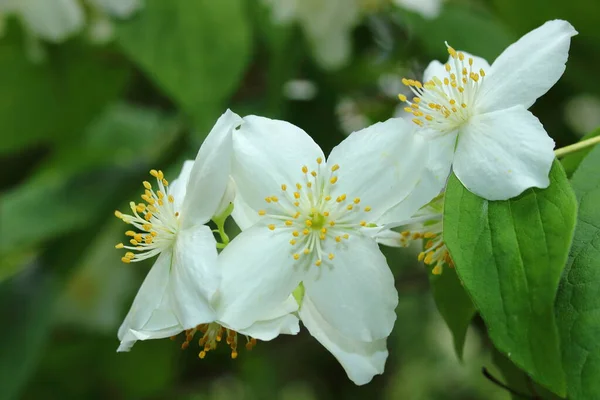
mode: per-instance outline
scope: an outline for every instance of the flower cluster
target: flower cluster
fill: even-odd
[[[555,144],[527,108],[556,82],[564,70],[573,27],[565,21],[550,21],[510,46],[491,66],[485,60],[447,46],[450,57],[446,65],[435,61],[426,69],[423,81],[404,79],[415,97],[400,96],[412,120],[394,118],[352,133],[326,156],[308,134],[290,123],[257,116],[241,117],[228,110],[219,119],[201,147],[195,160],[186,162],[178,178],[170,184],[161,170],[150,170],[153,181],[144,181],[143,203],[130,202],[128,213],[116,212],[116,216],[134,228],[125,233],[129,241],[115,246],[126,251],[121,260],[128,264],[158,256],[119,331],[120,350],[129,350],[136,340],[184,336],[181,348],[188,348],[197,336],[199,357],[204,358],[224,340],[236,359],[241,340],[247,349],[283,334],[297,334],[300,323],[337,358],[355,384],[364,384],[383,372],[387,354],[386,341],[395,323],[398,299],[393,276],[378,244],[405,247],[415,240],[424,239],[419,258],[436,274],[455,266],[443,240],[443,190],[451,168],[467,189],[490,200],[510,199],[530,187],[546,187]],[[230,215],[242,231],[230,241],[223,224]]]

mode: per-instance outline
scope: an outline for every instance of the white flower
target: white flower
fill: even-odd
[[[428,143],[403,119],[391,119],[352,134],[333,150],[326,162],[322,151],[304,131],[286,122],[250,116],[233,136],[234,153],[232,174],[238,189],[233,216],[244,231],[219,255],[223,270],[220,303],[225,310],[221,319],[240,330],[255,322],[260,314],[289,296],[302,281],[305,291],[300,316],[310,332],[338,358],[352,380],[358,384],[368,383],[374,374],[382,373],[387,353],[384,343],[394,324],[397,298],[393,277],[374,238],[385,223],[406,219],[438,193],[445,182],[425,168],[429,155]]]
[[[88,2],[112,16],[120,18],[127,18],[131,16],[143,6],[143,0],[88,0]]]
[[[294,20],[301,26],[306,37],[310,43],[315,60],[324,68],[331,69],[336,69],[345,65],[349,60],[352,48],[351,33],[360,20],[360,8],[357,0],[265,0],[273,8],[273,19],[278,23],[288,23]]]
[[[152,170],[151,174],[156,180],[156,186],[144,181],[145,193],[142,198],[147,204],[130,202],[132,216],[116,211],[115,215],[141,232],[129,231],[125,234],[131,238],[129,246],[121,243],[115,247],[129,250],[121,260],[126,263],[137,262],[158,255],[158,258],[145,279],[118,333],[121,344],[118,351],[128,351],[136,340],[170,337],[186,330],[186,343],[198,331],[203,332],[201,358],[220,341],[225,332],[232,351],[232,357],[237,357],[237,333],[218,321],[218,317],[212,305],[213,296],[217,291],[221,277],[217,262],[217,244],[212,231],[206,224],[222,206],[222,200],[226,198],[231,166],[232,131],[244,121],[228,109],[219,119],[199,150],[196,160],[186,162],[178,179],[169,185],[161,171]],[[256,327],[249,327],[244,333],[252,332],[258,338],[271,339],[278,334],[274,329],[293,332],[298,319],[290,315],[297,307],[290,308],[289,300],[283,299],[280,303],[265,312]]]
[[[445,266],[454,268],[454,264],[451,258],[448,250],[443,240],[443,208],[444,196],[440,195],[420,210],[410,219],[392,224],[396,226],[406,227],[400,233],[390,230],[386,230],[380,233],[377,238],[378,242],[385,245],[395,247],[408,247],[412,242],[423,239],[423,249],[418,256],[418,260],[423,262],[431,268],[431,272],[435,275],[441,274]]]
[[[421,15],[426,18],[434,18],[438,16],[440,12],[442,0],[393,0],[393,3],[399,6],[408,10],[413,11]]]
[[[434,60],[425,70],[423,83],[407,79],[403,81],[416,95],[410,102],[403,94],[398,97],[410,105],[404,109],[414,115],[413,121],[424,129],[420,131],[436,140],[456,143],[453,165],[454,173],[471,192],[490,200],[502,200],[514,197],[530,187],[546,188],[549,184],[548,174],[554,157],[553,150],[554,144],[537,118],[527,110],[537,99],[551,88],[564,72],[571,37],[578,33],[567,21],[553,20],[527,34],[506,49],[495,61],[491,67],[484,59],[455,50],[448,45],[449,61],[444,65]]]
[[[61,42],[81,30],[84,25],[84,16],[82,8],[76,0],[0,0],[0,14],[15,14],[21,19],[25,28],[30,34],[55,43]]]
[[[92,42],[100,44],[106,43],[112,39],[114,35],[114,26],[111,18],[125,19],[130,17],[143,6],[143,0],[87,0],[91,8],[89,28],[89,36]]]

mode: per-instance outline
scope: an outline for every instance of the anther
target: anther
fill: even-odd
[[[329,253],[328,258],[329,260],[333,260],[334,259],[334,255],[333,253]]]
[[[307,166],[303,166],[302,169],[302,171],[305,175],[308,171],[308,170]]]
[[[318,157],[316,160],[316,162],[320,165],[322,162],[323,161],[321,157]]]
[[[259,210],[258,213],[260,216],[264,216],[266,213],[266,211],[264,210]]]
[[[283,184],[281,186],[282,191],[286,191],[287,189],[287,185]]]
[[[336,171],[340,168],[338,164],[336,164],[332,166],[331,171],[335,172]]]
[[[338,178],[339,177],[335,176],[331,178],[330,181],[331,184],[335,184],[337,182]]]
[[[298,260],[300,257],[301,256],[297,253],[293,254],[293,256],[294,260]]]
[[[268,227],[269,230],[275,230],[275,225],[273,224],[269,224]]]

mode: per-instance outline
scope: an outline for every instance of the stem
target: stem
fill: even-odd
[[[535,399],[538,397],[534,397],[519,392],[502,383],[496,378],[484,367],[482,367],[482,372],[485,377],[493,383],[511,393],[513,396],[526,399]]]
[[[556,158],[561,157],[573,152],[577,151],[596,144],[600,143],[600,135],[592,138],[558,149],[554,151]]]

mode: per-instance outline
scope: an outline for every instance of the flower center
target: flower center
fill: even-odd
[[[443,240],[443,224],[441,208],[443,207],[443,197],[440,197],[427,206],[412,219],[411,223],[416,224],[414,229],[402,231],[401,234],[400,243],[402,247],[407,247],[413,240],[424,239],[424,250],[418,254],[418,260],[423,262],[427,265],[432,268],[432,273],[438,275],[442,273],[444,265],[454,269],[454,264],[451,258],[448,250]]]
[[[115,211],[115,216],[138,229],[142,232],[130,230],[124,233],[131,238],[128,245],[120,243],[115,246],[118,250],[124,248],[129,250],[121,260],[126,263],[141,261],[150,258],[166,249],[173,243],[179,227],[178,214],[174,209],[174,197],[169,193],[168,184],[162,171],[151,170],[150,174],[157,180],[158,190],[154,191],[150,182],[144,180],[145,193],[140,197],[147,203],[140,203],[130,202],[130,208],[133,214],[124,214],[119,211]]]
[[[399,99],[409,105],[403,109],[415,117],[411,120],[417,125],[431,128],[441,132],[448,132],[456,129],[472,116],[477,94],[485,76],[485,70],[473,71],[474,58],[466,58],[464,53],[458,52],[446,43],[450,56],[452,60],[445,64],[446,76],[439,77],[435,76],[427,82],[423,83],[415,80],[403,78],[402,83],[412,91],[415,96],[410,102],[404,94],[399,94]]]
[[[185,340],[181,346],[182,350],[187,349],[195,334],[199,331],[202,335],[198,342],[202,350],[198,353],[199,358],[204,359],[207,353],[211,350],[215,350],[225,335],[227,344],[231,350],[231,358],[236,359],[238,355],[237,349],[238,345],[238,333],[235,331],[224,327],[216,322],[198,325],[194,328],[185,331]],[[246,336],[246,342],[245,346],[247,350],[251,350],[257,343],[256,339],[252,338]],[[175,340],[175,336],[170,339]]]
[[[331,193],[334,186],[338,180],[336,172],[341,168],[336,164],[329,168],[324,164],[322,158],[317,158],[317,170],[309,171],[307,166],[302,166],[303,181],[290,186],[293,190],[288,190],[288,184],[281,184],[280,197],[274,195],[264,198],[270,210],[260,210],[258,214],[270,220],[267,226],[269,230],[282,229],[290,232],[291,255],[296,261],[302,258],[313,260],[315,265],[319,266],[326,260],[333,260],[335,256],[332,250],[337,244],[349,238],[351,233],[368,224],[363,218],[372,210],[369,206],[362,207],[360,198],[351,199],[345,193],[334,198]],[[326,253],[324,249],[325,245],[330,251]]]

